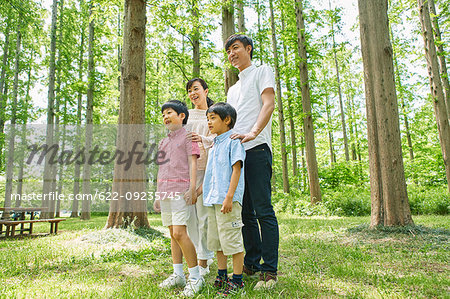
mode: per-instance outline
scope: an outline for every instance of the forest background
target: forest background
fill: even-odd
[[[279,80],[276,112],[273,117],[273,200],[276,210],[299,215],[319,215],[358,216],[371,214],[369,175],[367,125],[357,3],[353,1],[303,1],[308,72],[318,169],[318,178],[322,199],[312,206],[305,155],[304,114],[301,95],[296,2],[292,0],[273,1],[265,0],[244,1],[193,0],[189,1],[147,1],[145,121],[150,124],[161,123],[160,105],[170,99],[184,100],[190,105],[184,84],[193,77],[205,78],[209,86],[209,96],[215,101],[225,101],[226,90],[230,84],[229,65],[222,47],[223,37],[231,32],[223,26],[231,20],[232,31],[245,33],[253,38],[255,45],[253,60],[256,65],[269,64],[276,72]],[[123,40],[123,1],[85,0],[57,0],[56,14],[52,13],[52,1],[24,1],[4,0],[0,2],[1,130],[10,124],[48,123],[49,115],[58,125],[81,124],[115,124],[119,121],[120,69]],[[450,207],[445,168],[436,121],[434,115],[417,2],[410,0],[391,0],[388,12],[392,43],[405,175],[411,212],[415,214],[449,214]],[[448,1],[436,1],[434,17],[438,22],[442,38],[435,43],[445,49],[439,56],[446,58],[450,36],[450,14]],[[2,140],[1,171],[7,178],[7,140]],[[58,179],[73,176],[74,169],[66,173],[57,173]],[[20,182],[20,167],[16,167],[11,175]],[[65,206],[58,211],[71,210],[74,206]],[[78,178],[83,170],[78,169]]]

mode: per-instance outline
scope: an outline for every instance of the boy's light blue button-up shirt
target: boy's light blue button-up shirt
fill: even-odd
[[[230,130],[214,138],[214,143],[211,149],[210,148],[203,184],[203,204],[206,206],[211,206],[215,204],[222,204],[228,191],[230,183],[232,171],[232,167],[236,162],[241,161],[242,163],[241,173],[237,187],[233,197],[233,202],[236,201],[242,204],[242,202],[244,191],[244,162],[246,154],[244,148],[239,139],[231,139],[230,136],[234,131]]]

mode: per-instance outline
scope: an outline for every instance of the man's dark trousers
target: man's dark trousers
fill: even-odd
[[[249,270],[276,273],[278,264],[279,229],[277,219],[271,201],[272,154],[268,145],[264,143],[246,151],[245,168],[245,188],[243,200],[242,214],[243,226],[242,230],[245,250],[244,264]],[[261,257],[265,263],[260,265]]]

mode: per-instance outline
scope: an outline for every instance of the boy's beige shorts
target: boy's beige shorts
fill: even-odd
[[[213,205],[212,207],[208,207],[208,220],[207,243],[208,249],[212,251],[222,251],[224,255],[233,255],[244,251],[242,232],[242,226],[243,226],[241,214],[242,209],[241,204],[237,202],[233,202],[232,211],[226,214],[221,213],[222,205]]]
[[[176,225],[187,226],[188,220],[191,214],[195,208],[195,205],[188,205],[183,198],[176,200],[161,200],[161,214],[162,222],[163,226],[169,226]]]

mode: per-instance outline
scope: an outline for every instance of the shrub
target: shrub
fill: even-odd
[[[273,192],[272,202],[274,203],[274,208],[276,212],[284,212],[290,214],[301,216],[326,215],[330,215],[330,213],[325,206],[321,203],[314,205],[310,205],[310,198],[309,194],[302,193],[297,189],[292,188],[290,194],[287,194],[281,191]]]
[[[357,185],[368,180],[367,176],[363,174],[362,166],[359,162],[350,161],[344,162],[335,163],[331,166],[319,167],[319,176],[321,188],[334,189],[340,186],[345,185]]]
[[[446,215],[450,213],[450,197],[447,190],[446,186],[431,186],[409,185],[408,188],[408,196],[411,210],[412,214],[433,214]]]
[[[323,203],[325,207],[329,210],[332,215],[343,216],[363,216],[370,215],[371,207],[370,192],[368,187],[366,186],[357,187],[353,186],[342,186],[335,189],[330,190],[326,190],[326,192],[323,196]]]

